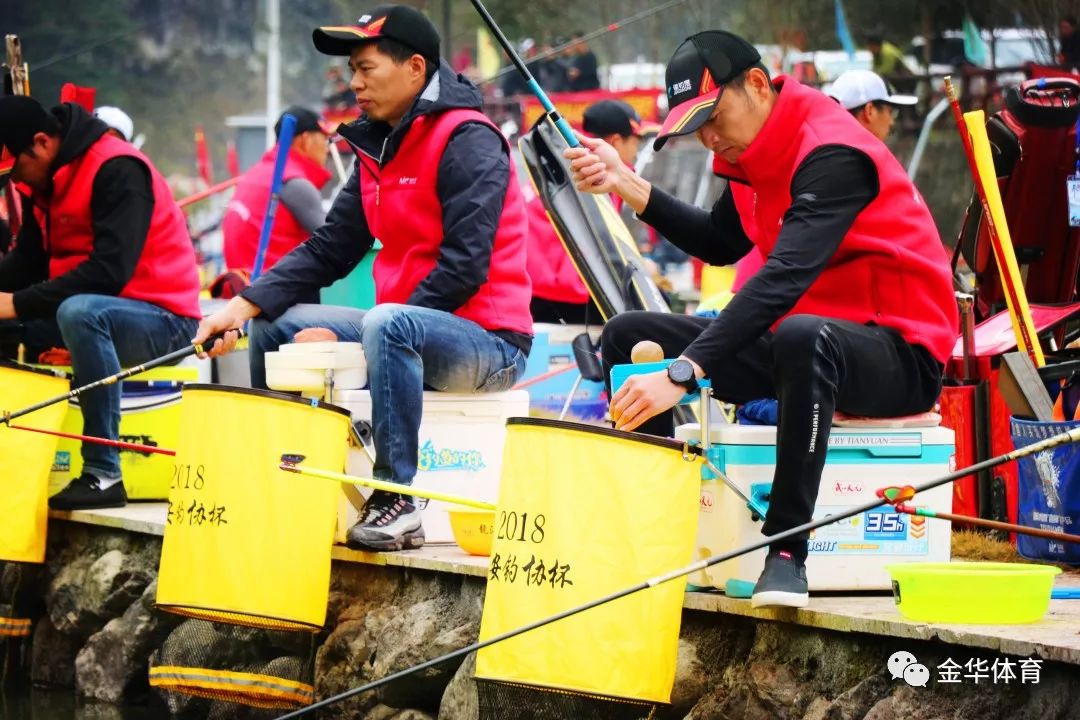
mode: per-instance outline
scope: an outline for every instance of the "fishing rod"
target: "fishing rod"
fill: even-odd
[[[120,39],[148,28],[155,21],[147,20],[130,28],[105,37],[92,43],[61,54],[54,55],[39,63],[35,63],[35,70],[40,71],[51,66],[93,50],[101,46],[110,44]]]
[[[914,516],[940,519],[956,523],[964,523],[984,528],[1025,535],[1075,544],[1080,544],[1080,536],[1038,528],[1029,527],[1016,524],[968,516],[936,511],[929,508],[909,505],[905,503],[894,504],[897,511]]]
[[[579,42],[588,42],[609,33],[622,29],[627,26],[689,1],[687,0],[669,0],[669,1],[626,17],[597,29],[538,54],[528,60],[529,63],[536,63],[560,54]],[[495,81],[514,71],[513,65],[501,69],[491,77],[481,80],[479,84],[487,84]]]
[[[206,352],[219,340],[223,340],[226,332],[237,331],[241,338],[246,334],[241,328],[209,336],[203,343],[195,343],[170,353],[80,387],[71,390],[67,393],[45,400],[14,412],[3,411],[0,415],[0,424],[10,424],[12,420],[60,402],[75,398],[87,391],[118,382],[137,374],[156,367],[175,363],[189,356]]]
[[[285,471],[311,477],[366,487],[387,492],[406,494],[431,500],[437,500],[454,504],[486,510],[494,511],[497,507],[492,503],[436,491],[413,487],[376,479],[359,477],[306,467],[299,464],[304,456],[282,454],[279,468]]]
[[[214,195],[224,191],[234,186],[240,181],[241,177],[238,175],[183,198],[177,201],[177,206],[182,209],[188,206],[206,199]]]
[[[917,485],[878,491],[878,497],[865,503],[764,538],[734,550],[709,557],[618,591],[476,643],[328,698],[314,704],[281,716],[278,720],[297,718],[405,677],[550,624],[633,594],[691,574],[781,541],[792,538],[886,505],[893,505],[914,495],[1017,459],[1048,450],[1063,444],[1080,442],[1080,426],[1040,441]]]
[[[472,4],[501,46],[513,65],[526,81],[530,90],[537,98],[544,109],[547,116],[559,131],[569,147],[578,147],[580,143],[567,121],[562,118],[553,104],[497,24],[480,0],[471,0]]]
[[[109,439],[85,435],[24,426],[9,423],[9,427],[13,429],[43,434],[62,438],[71,439],[112,447],[123,450],[130,450],[143,453],[176,456],[176,451],[164,448],[137,443]]]
[[[297,124],[297,118],[288,112],[282,116],[278,135],[277,150],[271,183],[271,190],[268,201],[256,254],[251,274],[251,282],[257,280],[263,272],[263,267],[281,195],[285,167]]]

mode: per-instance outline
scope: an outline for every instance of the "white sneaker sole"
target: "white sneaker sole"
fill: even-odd
[[[781,591],[761,591],[763,592],[754,593],[751,598],[751,605],[753,608],[766,607],[783,607],[802,608],[807,606],[809,601],[809,597],[807,593],[797,593]]]

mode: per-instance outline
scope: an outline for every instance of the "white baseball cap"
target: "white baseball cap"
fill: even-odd
[[[134,128],[132,119],[123,111],[117,107],[111,106],[103,106],[95,109],[93,114],[111,128],[116,130],[122,134],[125,140],[131,143],[134,133]]]
[[[853,69],[844,72],[825,90],[826,94],[834,98],[847,110],[854,110],[870,102],[883,102],[898,106],[912,106],[918,102],[918,98],[910,95],[901,95],[891,93],[884,80],[877,74],[869,70]]]

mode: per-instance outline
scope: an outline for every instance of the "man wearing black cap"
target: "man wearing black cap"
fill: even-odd
[[[637,112],[626,102],[614,99],[599,101],[589,106],[583,114],[582,126],[585,133],[603,140],[615,148],[624,164],[633,168],[639,152],[641,140],[645,136],[646,128]]]
[[[316,47],[326,54],[348,56],[353,75],[350,83],[363,114],[359,120],[337,130],[357,151],[356,170],[333,204],[325,224],[248,289],[200,326],[198,339],[254,319],[251,347],[253,385],[265,387],[263,354],[293,340],[335,339],[363,342],[368,369],[376,459],[373,475],[402,485],[402,493],[374,492],[348,536],[350,545],[379,551],[421,547],[424,540],[419,504],[405,492],[417,472],[419,427],[424,387],[451,392],[491,392],[509,389],[523,372],[531,344],[530,285],[525,269],[526,215],[505,138],[480,111],[480,91],[439,59],[439,37],[433,25],[418,10],[402,5],[384,5],[361,15],[354,24],[319,28],[313,36]],[[383,243],[374,265],[377,304],[371,311],[298,304],[296,299],[348,275],[371,247],[376,236]],[[226,351],[236,343],[232,333],[223,346],[217,343],[212,355]]]
[[[22,226],[13,251],[0,260],[0,335],[24,343],[33,358],[53,346],[64,346],[71,354],[75,385],[87,384],[185,346],[197,326],[199,281],[194,251],[183,216],[166,183],[147,158],[127,142],[112,135],[107,125],[71,102],[48,111],[29,96],[0,97],[0,142],[14,159],[10,177],[23,196]],[[82,474],[49,501],[50,507],[65,510],[124,506],[126,499],[117,449],[98,444],[82,443]],[[80,395],[85,435],[118,440],[121,398],[118,382]]]
[[[268,270],[282,257],[309,237],[326,219],[320,192],[331,176],[325,166],[328,153],[329,131],[323,127],[318,114],[303,107],[291,106],[284,113],[292,114],[297,120],[293,141],[287,153],[280,196],[281,206],[277,212],[264,259],[263,271]],[[230,270],[252,272],[270,194],[277,149],[277,144],[242,175],[222,220],[222,228],[226,266]],[[275,125],[275,135],[280,134],[281,118]]]
[[[617,316],[606,324],[601,345],[605,364],[629,363],[631,347],[643,338],[658,342],[673,361],[667,371],[632,377],[611,399],[616,428],[668,435],[673,431],[670,409],[705,376],[720,399],[738,403],[769,396],[779,399],[776,469],[763,534],[774,535],[812,520],[834,411],[884,418],[926,411],[939,395],[942,368],[958,333],[949,264],[930,215],[917,191],[888,149],[832,99],[789,78],[770,79],[752,45],[729,32],[711,31],[696,34],[680,45],[669,62],[666,75],[670,112],[656,142],[657,150],[672,136],[692,134],[714,153],[714,171],[732,181],[710,212],[682,203],[630,172],[603,141],[582,139],[586,147],[568,150],[580,190],[618,193],[639,215],[682,249],[712,264],[726,265],[753,251],[768,259],[716,319],[635,312]],[[804,606],[807,601],[806,534],[773,543],[753,595],[753,605]]]

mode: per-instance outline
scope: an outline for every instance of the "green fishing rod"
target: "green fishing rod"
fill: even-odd
[[[578,147],[580,143],[569,124],[559,113],[545,92],[540,86],[521,58],[514,49],[505,35],[480,0],[471,0],[472,4],[479,14],[517,70],[524,78],[530,90],[540,102],[547,116],[559,131],[569,147]]]

